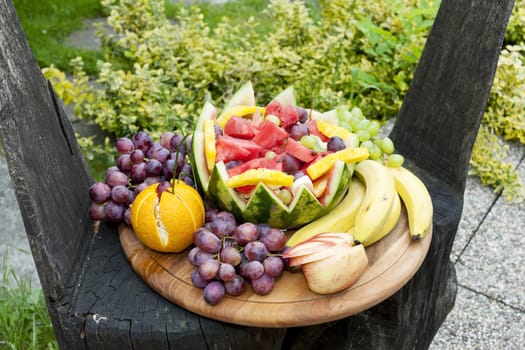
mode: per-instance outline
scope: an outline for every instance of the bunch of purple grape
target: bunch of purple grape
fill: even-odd
[[[191,166],[188,155],[191,151],[191,136],[185,137],[180,133],[172,132],[164,132],[160,137],[159,142],[153,140],[147,132],[139,131],[130,138],[124,137],[117,139],[115,146],[119,155],[114,166],[107,169],[104,182],[96,182],[89,189],[89,195],[92,201],[89,211],[89,216],[92,220],[107,221],[118,223],[126,222],[130,226],[130,206],[137,194],[149,185],[169,181],[175,177],[180,179],[191,186],[194,186]]]
[[[194,267],[191,275],[191,279],[194,286],[203,289],[203,296],[205,301],[212,305],[218,304],[226,295],[237,296],[243,294],[248,284],[257,295],[265,295],[271,292],[276,280],[287,266],[282,257],[287,239],[283,231],[264,224],[257,224],[246,222],[238,225],[232,213],[215,209],[208,209],[206,216],[206,223],[194,233],[193,240],[194,246],[188,254],[188,259]]]

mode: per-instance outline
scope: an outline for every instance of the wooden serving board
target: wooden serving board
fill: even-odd
[[[412,241],[409,234],[405,208],[395,228],[384,238],[366,249],[369,260],[369,266],[361,278],[348,289],[338,293],[329,295],[319,295],[310,291],[300,270],[292,272],[286,271],[277,280],[271,293],[265,296],[255,295],[248,285],[244,294],[238,297],[226,296],[219,304],[212,306],[203,301],[202,290],[192,286],[190,275],[193,267],[187,259],[187,251],[177,254],[158,253],[147,248],[140,242],[131,227],[123,225],[118,228],[122,247],[133,268],[147,284],[165,298],[194,313],[217,320],[240,325],[274,328],[314,325],[347,317],[365,310],[379,303],[399,290],[415,273],[423,262],[431,242],[431,232],[422,241]]]

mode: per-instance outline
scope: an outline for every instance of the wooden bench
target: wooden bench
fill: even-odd
[[[77,144],[72,128],[50,84],[44,79],[27,43],[10,0],[0,0],[0,136],[6,152],[10,173],[58,342],[62,349],[409,349],[426,349],[454,304],[456,292],[455,271],[449,257],[462,211],[464,189],[471,151],[488,98],[513,1],[443,0],[408,93],[394,125],[391,136],[400,152],[405,155],[410,167],[425,181],[432,195],[435,211],[432,243],[426,259],[418,272],[404,287],[387,300],[364,312],[342,320],[314,326],[283,329],[246,327],[223,323],[193,314],[162,298],[137,277],[122,252],[115,226],[103,224],[96,236],[87,214],[90,202],[87,191],[93,180]]]

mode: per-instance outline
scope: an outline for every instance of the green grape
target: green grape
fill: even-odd
[[[265,154],[265,158],[268,159],[273,159],[276,155],[277,154],[273,151],[267,151]]]
[[[352,131],[353,130],[349,122],[344,120],[340,122],[340,126],[350,131]]]
[[[291,191],[285,188],[283,188],[277,191],[279,192],[277,193],[279,197],[285,205],[289,205],[292,200],[292,195]]]
[[[381,149],[385,154],[389,155],[393,153],[395,149],[393,141],[388,137],[386,137],[381,140],[381,144],[380,145]]]
[[[312,149],[314,148],[316,143],[316,139],[314,135],[304,135],[306,136],[302,136],[300,140],[300,143],[306,147]]]
[[[349,124],[351,127],[351,131],[357,132],[356,131],[360,129],[358,129],[358,125],[361,120],[362,119],[357,118],[353,116],[350,120],[349,123]]]
[[[380,148],[376,145],[372,143],[371,149],[370,147],[369,150],[369,158],[373,160],[378,160],[382,158],[383,153]]]
[[[372,141],[371,140],[367,140],[363,142],[360,145],[360,147],[365,147],[370,151],[374,145]]]
[[[351,112],[353,116],[359,118],[357,119],[362,119],[364,117],[362,112],[360,108],[358,107],[353,107],[351,111]]]
[[[368,133],[368,129],[370,122],[370,121],[366,119],[362,119],[357,125],[357,127],[356,131],[367,131]],[[370,133],[369,134],[370,136]]]
[[[358,130],[356,133],[358,137],[360,142],[362,142],[366,141],[370,139],[370,133],[366,130]]]
[[[380,123],[376,120],[371,120],[367,127],[367,131],[370,133],[371,137],[375,137],[378,133],[380,129]]]
[[[376,137],[373,139],[373,143],[379,147],[381,147],[381,144],[383,139],[381,138]]]
[[[275,116],[277,115],[270,114],[270,115],[265,116],[265,120],[268,120],[279,126],[280,125],[280,121],[279,117]]]
[[[388,156],[386,161],[386,165],[390,167],[399,167],[403,165],[404,161],[404,157],[400,154],[393,153]]]

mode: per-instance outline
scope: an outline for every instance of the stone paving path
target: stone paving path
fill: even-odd
[[[517,204],[509,204],[500,196],[492,192],[491,188],[482,186],[478,178],[469,177],[465,194],[464,212],[454,244],[451,256],[456,268],[458,283],[458,292],[456,304],[436,336],[430,350],[520,350],[525,348],[525,267],[525,236],[523,231],[525,226],[525,203]],[[11,185],[5,158],[0,150],[0,247],[0,271],[5,257],[18,276],[27,276],[33,280],[33,285],[38,286],[38,280],[13,189]],[[86,22],[85,29],[73,34],[68,41],[71,45],[94,48],[99,44],[93,34],[92,24],[100,20],[99,18]],[[511,144],[510,159],[516,165],[522,179],[525,179],[525,145]],[[96,128],[88,127],[76,120],[73,126],[85,133],[96,132]]]

